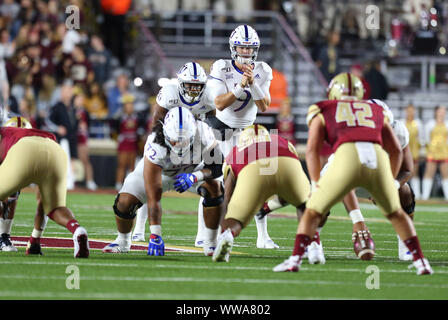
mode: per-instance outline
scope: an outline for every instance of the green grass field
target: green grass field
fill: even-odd
[[[216,263],[201,253],[187,252],[168,252],[162,257],[147,256],[145,250],[118,255],[104,254],[99,250],[92,250],[89,259],[73,259],[73,249],[44,249],[44,256],[25,256],[25,247],[20,247],[17,253],[0,252],[0,299],[88,299],[213,300],[230,300],[353,299],[448,299],[448,206],[423,204],[417,204],[415,224],[425,254],[432,264],[435,274],[431,276],[417,276],[414,269],[408,270],[409,262],[399,262],[397,256],[397,239],[391,226],[373,205],[363,203],[362,208],[377,247],[375,259],[371,261],[362,261],[356,258],[352,249],[351,236],[351,222],[340,204],[335,207],[321,235],[327,261],[326,265],[311,265],[305,260],[299,273],[273,273],[272,268],[291,255],[297,223],[292,207],[287,207],[270,216],[268,226],[270,236],[281,246],[279,250],[259,249],[255,247],[257,232],[253,221],[236,240],[229,263]],[[114,217],[111,207],[115,195],[69,193],[68,205],[75,213],[77,220],[88,230],[90,239],[114,239],[116,231]],[[174,246],[193,247],[197,226],[197,217],[192,213],[197,209],[198,199],[165,197],[162,202],[164,211],[163,222],[163,237],[167,247]],[[20,198],[13,229],[12,236],[27,236],[31,233],[35,208],[34,194],[23,192]],[[78,265],[80,278],[80,289],[67,289],[66,282],[71,273],[65,273],[70,265]],[[44,237],[72,237],[66,229],[49,220]],[[365,282],[370,275],[366,270],[371,264],[379,268],[379,289],[368,289]]]

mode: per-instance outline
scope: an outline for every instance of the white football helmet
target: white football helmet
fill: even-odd
[[[390,108],[384,101],[377,99],[371,99],[367,101],[371,103],[373,103],[379,105],[383,108],[385,116],[387,116],[389,120],[389,124],[392,124],[394,121],[394,116]]]
[[[188,153],[192,144],[193,143],[197,128],[196,121],[192,113],[186,107],[176,107],[169,110],[164,119],[163,130],[165,141],[168,147],[180,157],[181,157]]]
[[[257,32],[251,26],[247,25],[240,25],[232,32],[229,39],[229,43],[231,54],[232,59],[237,61],[242,64],[251,64],[256,61],[260,45],[260,41]],[[252,53],[246,55],[238,54],[236,47],[248,47],[252,49]]]
[[[177,74],[177,76],[180,96],[185,99],[187,103],[193,103],[200,100],[203,93],[205,89],[207,79],[207,75],[204,69],[197,63],[193,62],[189,62],[181,67]]]

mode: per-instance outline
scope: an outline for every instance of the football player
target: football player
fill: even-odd
[[[272,69],[267,63],[256,61],[260,44],[260,40],[255,30],[250,25],[239,25],[231,34],[229,38],[229,44],[232,59],[215,61],[212,66],[207,86],[212,88],[212,98],[216,107],[216,116],[206,119],[213,129],[219,130],[222,150],[225,157],[230,152],[238,140],[238,136],[243,129],[253,124],[259,111],[263,112],[270,106],[270,98],[269,89],[272,78]],[[257,248],[279,248],[268,235],[266,217],[259,219],[255,219],[258,233],[257,242]],[[196,239],[201,238],[200,231]]]
[[[240,233],[242,229],[248,225],[260,206],[272,195],[277,194],[283,199],[295,206],[299,213],[303,208],[310,191],[310,183],[303,170],[294,146],[284,138],[274,134],[270,134],[265,127],[257,124],[248,127],[241,133],[237,144],[226,158],[224,167],[225,195],[225,204],[227,211],[225,218],[221,225],[223,231],[218,238],[218,244],[211,260],[218,262],[223,261],[228,262],[234,240]]]
[[[337,75],[330,84],[328,99],[313,105],[308,109],[307,122],[309,127],[306,160],[311,180],[311,195],[306,205],[305,213],[299,223],[293,253],[290,258],[273,268],[273,272],[298,271],[306,248],[310,243],[322,218],[322,213],[326,212],[346,194],[355,187],[363,187],[370,192],[383,213],[391,222],[397,233],[404,242],[413,256],[413,265],[417,270],[418,275],[433,273],[428,261],[423,255],[416,232],[411,220],[401,207],[395,178],[398,174],[402,163],[403,154],[399,142],[385,116],[383,108],[377,104],[362,101],[363,89],[361,81],[353,74]],[[335,151],[334,157],[325,174],[320,177],[319,153],[325,139]]]
[[[164,191],[173,190],[180,192],[189,190],[200,194],[204,199],[203,203],[206,233],[204,248],[204,255],[212,256],[215,247],[219,223],[222,213],[222,204],[224,196],[221,182],[215,179],[222,175],[222,168],[223,158],[220,148],[210,127],[205,123],[199,120],[195,120],[194,116],[186,107],[178,107],[168,110],[163,123],[158,120],[146,142],[143,161],[139,162],[135,170],[125,178],[124,184],[117,196],[113,207],[115,214],[118,232],[116,240],[104,247],[102,252],[111,253],[124,253],[129,251],[131,246],[131,232],[135,216],[136,209],[147,202],[148,212],[151,233],[148,248],[148,255],[164,256],[164,243],[162,239],[161,217],[162,211],[160,200]]]
[[[0,201],[0,251],[9,252],[16,252],[18,251],[11,241],[10,236],[17,203],[20,194],[20,190],[11,195],[4,201]],[[36,189],[37,203],[37,211],[35,216],[34,229],[26,250],[26,254],[42,254],[40,243],[40,239],[48,219],[48,216],[44,215],[39,189]],[[4,123],[3,127],[15,127],[28,129],[32,129],[32,125],[27,119],[20,116],[12,116]]]
[[[195,62],[188,62],[180,68],[177,74],[177,83],[168,83],[163,86],[158,93],[154,107],[152,122],[153,126],[159,121],[163,121],[168,111],[173,108],[180,106],[189,109],[193,114],[197,118],[205,119],[207,115],[214,114],[215,107],[213,102],[210,97],[210,90],[207,86],[207,74],[201,65]],[[136,217],[136,221],[132,237],[132,241],[145,241],[145,226],[148,212],[146,204],[145,204],[137,210]],[[202,204],[199,209],[202,210]],[[141,161],[143,166],[143,158]]]
[[[9,127],[0,127],[0,139],[0,175],[2,179],[0,186],[0,199],[5,199],[10,195],[33,183],[37,185],[40,194],[43,212],[52,220],[65,227],[73,234],[74,258],[87,258],[89,254],[89,248],[87,231],[79,225],[71,210],[66,207],[67,156],[61,147],[56,142],[55,135],[40,130]]]

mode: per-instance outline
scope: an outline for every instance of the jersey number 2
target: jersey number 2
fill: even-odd
[[[347,126],[351,127],[356,126],[362,126],[366,127],[375,128],[375,122],[369,118],[373,115],[371,107],[368,103],[356,102],[352,103],[348,102],[338,102],[336,112],[336,122],[338,123],[345,122]]]

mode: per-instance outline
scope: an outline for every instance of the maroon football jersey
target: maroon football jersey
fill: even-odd
[[[318,114],[322,114],[325,124],[326,141],[332,146],[333,152],[342,144],[348,142],[358,142],[363,141],[377,143],[382,145],[382,130],[384,123],[384,119],[383,108],[379,105],[365,101],[335,100],[327,100],[316,103],[309,108],[307,119],[308,124],[313,117]]]
[[[233,172],[236,178],[243,168],[252,162],[256,161],[256,160],[274,157],[291,157],[298,160],[298,157],[294,147],[285,139],[275,134],[271,134],[271,142],[260,142],[254,143],[239,151],[238,146],[235,146],[226,158],[226,164],[231,166]]]
[[[11,127],[0,127],[0,134],[1,138],[0,143],[0,159],[2,163],[6,157],[9,150],[15,144],[21,139],[25,137],[31,136],[35,136],[52,139],[52,140],[56,141],[55,135],[51,133],[36,129],[30,129]]]

